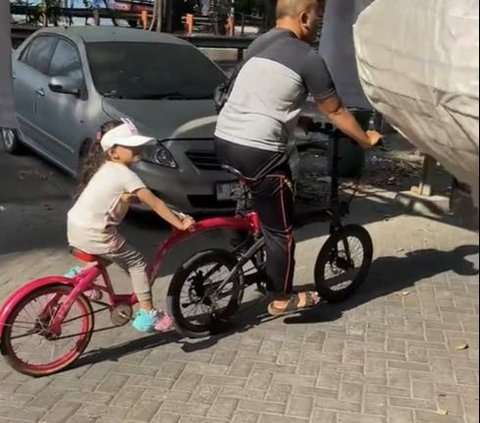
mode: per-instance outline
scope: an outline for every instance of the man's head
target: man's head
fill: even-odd
[[[277,17],[277,27],[288,29],[295,33],[297,37],[309,43],[314,41],[317,35],[319,24],[319,20],[322,9],[323,0],[278,0],[276,13]]]

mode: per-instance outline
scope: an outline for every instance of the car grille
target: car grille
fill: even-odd
[[[186,155],[197,168],[203,170],[217,171],[222,169],[219,161],[216,154],[213,152],[193,152],[191,151],[186,153]]]

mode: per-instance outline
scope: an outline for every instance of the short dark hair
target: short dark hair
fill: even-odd
[[[276,18],[278,19],[282,19],[288,17],[293,17],[296,12],[297,12],[296,7],[297,6],[295,2],[297,0],[292,0],[288,5],[288,7],[279,7],[279,2],[277,1],[279,0],[275,1],[276,5]],[[326,0],[315,0],[322,11],[323,12],[325,6]]]

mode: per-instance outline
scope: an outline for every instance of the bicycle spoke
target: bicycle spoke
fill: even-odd
[[[89,319],[89,314],[77,298],[67,312],[65,318],[61,323],[59,336],[55,335],[50,329],[57,313],[66,297],[65,288],[52,288],[52,290],[63,289],[63,291],[51,292],[46,292],[33,298],[22,307],[14,319],[9,322],[10,333],[9,337],[10,347],[16,358],[22,362],[24,366],[48,365],[50,363],[56,363],[76,350],[79,339],[83,339],[86,334],[85,319]]]
[[[333,290],[343,290],[351,284],[357,276],[363,262],[363,247],[360,241],[354,237],[348,237],[346,241],[348,245],[349,255],[345,250],[345,241],[339,241],[336,248],[337,248],[336,254],[333,254],[330,264],[325,270],[325,284]],[[341,260],[348,265],[348,269],[342,268],[338,265]]]
[[[209,319],[213,312],[220,310],[228,304],[223,304],[222,300],[229,297],[232,289],[227,286],[220,290],[219,289],[230,274],[230,270],[218,263],[213,263],[210,265],[206,265],[201,268],[197,269],[187,279],[188,283],[183,288],[180,294],[180,303],[185,319],[191,322],[201,322]]]

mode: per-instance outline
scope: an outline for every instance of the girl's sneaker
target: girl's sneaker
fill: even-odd
[[[77,275],[81,273],[82,269],[80,266],[75,266],[69,270],[64,276],[65,277],[71,279],[72,279]]]
[[[158,313],[158,317],[157,321],[155,325],[155,330],[158,332],[168,332],[174,329],[174,320],[166,313],[162,311],[162,312]]]
[[[132,325],[135,329],[141,332],[147,333],[158,332],[163,332],[170,331],[173,327],[173,321],[167,314],[163,312],[159,312],[155,310],[148,311],[141,308],[136,314],[134,319]]]

